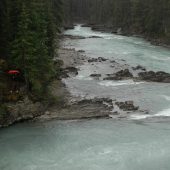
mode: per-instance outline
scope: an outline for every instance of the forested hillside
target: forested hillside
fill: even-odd
[[[157,40],[154,42],[160,42],[166,44],[170,44],[170,0],[1,0],[0,3],[0,113],[4,112],[4,104],[21,101],[28,97],[30,101],[43,101],[43,99],[48,100],[48,88],[50,83],[53,78],[58,78],[59,72],[64,71],[60,68],[61,63],[54,61],[54,58],[57,54],[58,35],[63,31],[62,27],[68,28],[72,28],[74,23],[83,23],[95,30],[108,31],[115,33],[127,35],[139,35],[151,40]]]
[[[148,38],[157,39],[166,43],[170,43],[170,0],[92,0],[64,0],[66,1],[58,0],[29,0],[31,1],[23,0],[0,0],[0,43],[1,75],[8,70],[18,70],[20,71],[27,90],[41,95],[44,92],[49,80],[53,76],[54,72],[52,58],[54,57],[56,48],[56,35],[60,30],[63,17],[65,25],[70,25],[76,22],[86,23],[96,25],[101,25],[106,28],[108,28],[113,32],[117,32],[117,30],[123,34],[134,34],[143,35]],[[4,86],[2,82],[0,86]]]
[[[62,21],[62,0],[22,0],[1,0],[0,3],[0,68],[1,80],[0,84],[1,94],[2,99],[2,93],[8,93],[8,89],[7,87],[10,83],[10,78],[7,74],[7,70],[18,70],[20,73],[20,77],[25,85],[27,91],[32,92],[39,97],[45,92],[48,83],[52,76],[54,75],[53,62],[52,60],[55,54],[56,46],[56,36],[59,31]]]
[[[66,0],[69,2],[70,6],[68,13],[72,20],[79,22],[87,22],[91,24],[103,24],[107,27],[112,27],[113,31],[117,30],[117,29],[121,28],[123,33],[130,34],[141,34],[146,36],[149,38],[163,39],[166,43],[170,43],[170,0]]]

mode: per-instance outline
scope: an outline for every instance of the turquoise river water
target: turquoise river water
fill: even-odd
[[[79,66],[79,74],[75,77],[63,80],[73,96],[79,96],[88,98],[99,97],[107,97],[121,101],[126,100],[132,100],[144,110],[148,110],[149,114],[134,113],[129,115],[126,119],[113,119],[62,121],[32,122],[18,124],[8,128],[0,130],[0,170],[170,170],[170,84],[141,82],[133,82],[133,80],[113,81],[93,80],[89,75],[93,73],[99,73],[103,75],[112,71],[109,62],[97,63],[92,65],[86,62],[81,66]],[[74,35],[80,35],[86,37],[86,39],[69,39],[63,42],[63,46],[69,48],[74,48],[77,50],[85,50],[85,55],[91,57],[104,57],[110,60],[115,60],[123,64],[127,64],[130,66],[135,66],[139,64],[146,67],[148,70],[163,71],[170,72],[170,50],[162,47],[154,46],[140,38],[122,36],[106,33],[95,32],[88,28],[84,28],[79,25],[72,30],[65,31],[65,34]],[[103,38],[88,38],[90,36],[99,36]]]

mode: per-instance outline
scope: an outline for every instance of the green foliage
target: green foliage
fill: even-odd
[[[23,0],[1,0],[0,5],[0,58],[4,58],[7,62],[11,69],[20,69],[23,74],[28,93],[32,93],[41,98],[46,91],[47,86],[50,80],[55,74],[53,60],[52,60],[55,54],[56,42],[56,36],[60,26],[62,22],[62,0],[29,0],[31,1]]]
[[[160,39],[167,40],[167,42],[170,42],[170,0],[65,0],[65,8],[66,12],[65,17],[66,15],[65,24],[69,23],[70,19],[72,21],[88,22],[89,23],[108,26],[109,27],[113,27],[114,31],[117,29],[121,28],[124,33],[130,33],[141,34],[151,38],[155,38]]]
[[[0,118],[7,114],[8,114],[8,109],[6,105],[2,104],[0,104]]]

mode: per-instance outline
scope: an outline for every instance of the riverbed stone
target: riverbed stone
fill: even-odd
[[[98,78],[101,77],[101,74],[91,74],[90,77]]]
[[[107,78],[106,76],[103,80],[121,80],[126,79],[133,78],[133,74],[128,70],[130,69],[123,69],[125,70],[121,70],[113,74],[107,74]]]
[[[146,71],[146,68],[140,65],[135,66],[137,67],[132,67],[133,70],[141,70]]]
[[[142,80],[153,82],[159,82],[166,83],[170,83],[170,74],[162,71],[157,72],[151,71],[147,71],[145,72],[141,72],[137,75],[139,75],[139,79]]]
[[[132,101],[127,101],[123,102],[115,102],[115,103],[121,110],[126,111],[135,111],[139,109],[139,107],[138,106],[134,106],[134,102]]]

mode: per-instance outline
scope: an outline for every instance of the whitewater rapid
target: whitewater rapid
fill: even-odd
[[[133,100],[135,104],[139,106],[141,110],[146,110],[148,114],[139,113],[137,112],[128,117],[130,119],[143,119],[165,117],[169,117],[170,101],[170,88],[169,84],[164,83],[156,83],[139,81],[137,82],[131,79],[127,80],[115,81],[102,80],[107,74],[111,74],[114,72],[119,71],[121,67],[130,69],[130,71],[133,71],[132,68],[138,65],[142,65],[148,70],[159,71],[163,71],[170,72],[169,62],[170,60],[170,51],[166,48],[155,46],[151,44],[143,39],[134,37],[129,37],[107,33],[102,33],[94,31],[87,27],[81,27],[81,25],[77,25],[75,29],[66,31],[65,34],[68,35],[83,36],[87,38],[73,40],[75,39],[68,40],[63,43],[64,47],[69,48],[74,48],[78,51],[79,50],[83,50],[86,52],[82,55],[85,55],[90,58],[104,57],[108,61],[102,62],[90,63],[86,62],[81,66],[78,67],[79,71],[77,76],[64,81],[73,96],[83,96],[89,98],[97,97],[98,98],[105,97],[120,101]],[[101,74],[101,78],[97,79],[90,77],[91,74]],[[97,36],[101,38],[88,38],[91,36]],[[117,65],[113,65],[112,61],[117,62]]]
[[[72,48],[85,51],[84,55],[90,58],[104,57],[109,61],[98,63],[90,63],[86,62],[82,65],[78,67],[78,75],[64,80],[63,81],[71,94],[76,97],[88,98],[103,97],[110,98],[117,101],[122,101],[133,100],[135,105],[139,106],[141,110],[144,110],[148,113],[142,113],[134,112],[124,119],[107,119],[85,120],[63,121],[28,122],[17,124],[11,127],[0,130],[0,170],[113,170],[170,170],[170,164],[169,162],[170,158],[170,85],[165,83],[140,82],[136,82],[130,79],[121,81],[107,81],[102,79],[108,74],[110,74],[120,68],[111,67],[113,63],[109,62],[114,60],[125,68],[135,66],[139,64],[144,66],[149,70],[170,72],[169,62],[170,56],[170,50],[160,47],[154,46],[142,39],[133,37],[129,37],[105,33],[95,32],[88,28],[83,28],[79,25],[72,30],[65,31],[68,35],[80,35],[86,37],[86,39],[67,39],[63,42],[63,46],[67,48]],[[102,74],[99,79],[92,78],[89,74]],[[87,38],[94,35],[102,37],[100,38]]]

